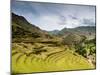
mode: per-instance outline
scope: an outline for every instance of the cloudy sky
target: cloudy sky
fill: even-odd
[[[11,6],[11,10],[12,12],[21,16],[24,16],[27,20],[28,21],[32,24],[33,24],[44,30],[50,31],[55,30],[60,30],[66,27],[67,28],[72,28],[80,26],[95,26],[95,6],[89,6],[77,5],[61,4],[56,4],[52,3],[54,4],[48,3],[40,3],[20,1],[13,1]]]

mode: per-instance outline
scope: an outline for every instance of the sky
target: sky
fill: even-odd
[[[54,30],[60,30],[64,28],[73,28],[81,26],[95,26],[96,22],[95,24],[95,6],[83,5],[78,5],[66,4],[48,3],[36,2],[20,1],[12,1],[11,8],[11,12],[12,12],[18,15],[25,17],[27,21],[31,23],[32,24],[37,26],[43,30],[51,31]]]

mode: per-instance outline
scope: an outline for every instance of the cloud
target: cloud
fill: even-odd
[[[33,16],[37,16],[37,18],[40,14],[39,13],[35,8],[36,7],[32,7],[30,2],[23,2],[19,1],[21,2],[17,1],[14,1],[14,3],[13,1],[11,5],[12,9],[11,7],[12,12],[17,13],[19,15],[25,16],[25,15],[29,16],[27,14],[31,13]]]
[[[55,15],[45,15],[43,16],[44,15],[40,16],[39,20],[38,18],[37,27],[38,25],[41,29],[46,30],[48,29],[48,31],[55,30],[55,29],[60,30],[66,26],[62,25],[59,25],[60,22],[61,24],[61,18],[60,20],[59,16]]]
[[[40,19],[42,21],[47,24],[54,25],[59,23],[60,21],[59,16],[53,15],[43,15],[45,16],[41,16]]]
[[[62,25],[66,25],[67,23],[67,18],[65,16],[61,15],[59,16],[60,22],[57,24]]]
[[[95,21],[92,19],[86,19],[86,18],[82,20],[82,24],[91,26],[95,25]]]
[[[79,18],[75,16],[71,15],[68,15],[69,17],[75,20],[78,20]]]
[[[14,12],[16,14],[24,16],[29,22],[39,27],[44,30],[53,30],[57,29],[60,30],[64,28],[64,27],[71,28],[77,27],[80,26],[88,26],[95,25],[95,7],[93,6],[84,6],[78,5],[62,4],[45,3],[31,2],[27,2],[21,1],[23,2],[17,1],[16,1],[12,3],[12,12]]]

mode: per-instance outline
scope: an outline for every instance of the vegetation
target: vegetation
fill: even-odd
[[[41,47],[40,49],[39,44],[38,42],[37,46],[38,44],[38,48],[35,48],[37,47],[30,44],[26,44],[24,45],[27,45],[27,48],[24,48],[23,46],[24,44],[20,45],[17,44],[19,43],[14,43],[14,46],[12,47],[16,47],[16,49],[12,49],[12,53],[16,52],[17,50],[17,53],[15,54],[13,54],[12,59],[12,70],[17,73],[24,73],[39,72],[51,71],[68,70],[83,69],[90,69],[94,68],[90,66],[88,62],[85,58],[81,56],[76,53],[77,54],[73,54],[73,52],[69,50],[64,48],[65,47],[49,47],[46,43],[45,47]],[[20,50],[17,49],[19,48]],[[46,50],[43,50],[44,49]]]

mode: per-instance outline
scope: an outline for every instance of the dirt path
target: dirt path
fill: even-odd
[[[94,66],[91,59],[88,59],[89,64],[90,62],[91,67],[95,67]]]

